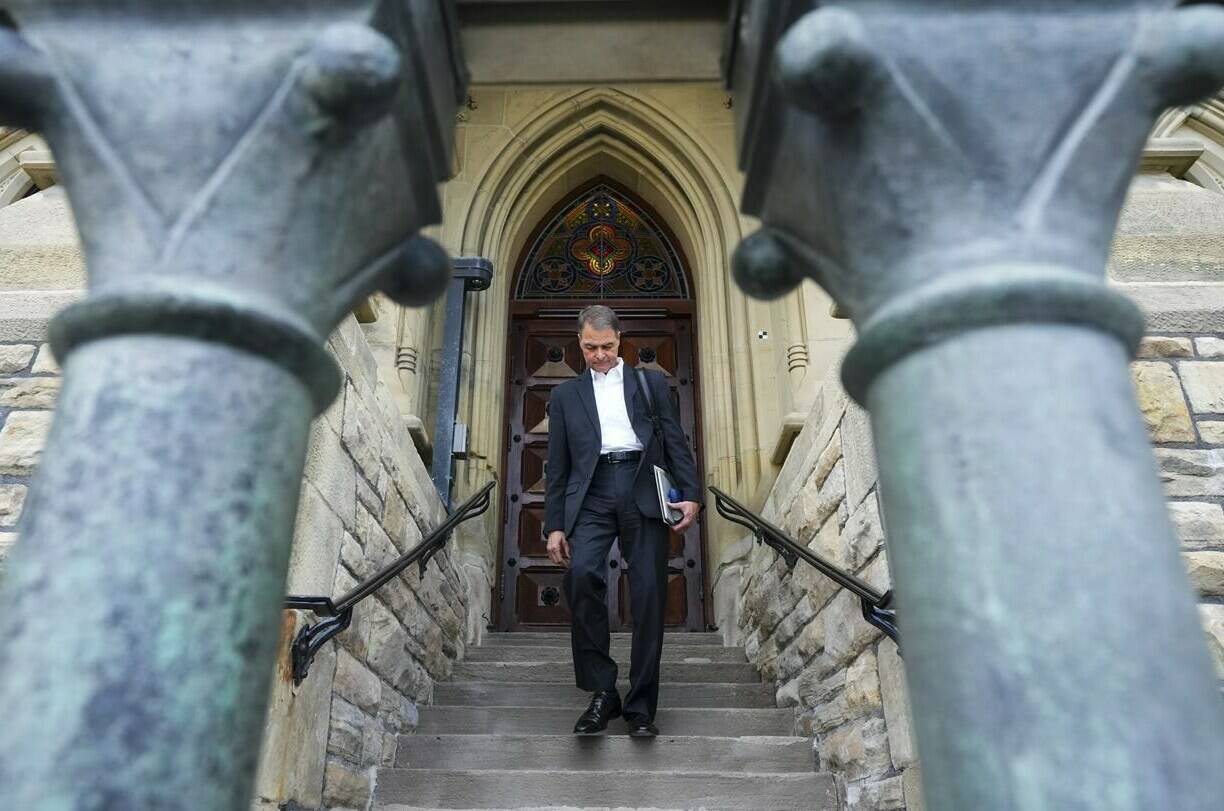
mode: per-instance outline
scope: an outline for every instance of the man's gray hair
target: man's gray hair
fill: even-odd
[[[583,331],[585,326],[589,325],[595,330],[604,330],[611,329],[619,335],[621,331],[620,322],[615,312],[610,308],[604,305],[591,305],[582,310],[578,315],[577,330],[580,335]]]

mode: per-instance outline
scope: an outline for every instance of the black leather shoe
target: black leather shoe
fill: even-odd
[[[626,720],[629,730],[630,737],[641,738],[652,738],[659,735],[659,729],[649,720],[640,716],[626,716]]]
[[[595,735],[605,730],[610,720],[620,717],[622,710],[621,700],[616,691],[599,691],[594,694],[588,708],[579,718],[574,727],[574,733],[578,735]]]

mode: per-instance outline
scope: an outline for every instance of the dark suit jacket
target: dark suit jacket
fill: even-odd
[[[555,388],[551,394],[549,410],[549,451],[546,475],[545,534],[558,530],[571,533],[597,464],[601,448],[601,430],[590,370]],[[633,488],[634,501],[643,515],[662,520],[653,473],[653,465],[663,466],[663,452],[656,441],[646,402],[639,388],[636,372],[626,364],[624,370],[624,388],[628,416],[636,434],[643,446],[643,456],[637,470]],[[660,418],[667,459],[667,468],[685,500],[703,503],[703,491],[697,476],[696,464],[678,420],[663,374],[653,370],[645,370]]]

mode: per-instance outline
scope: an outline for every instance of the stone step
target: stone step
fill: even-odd
[[[619,736],[578,737],[571,735],[502,736],[498,735],[434,735],[416,734],[399,737],[395,768],[456,770],[473,769],[510,770],[547,766],[550,771],[715,771],[732,773],[749,772],[810,772],[814,770],[815,760],[811,742],[807,738],[774,736],[760,737],[710,737],[664,736],[648,741]]]
[[[570,642],[570,634],[568,628],[557,632],[491,632],[484,634],[482,645],[525,645],[568,646]],[[672,644],[724,646],[722,634],[718,632],[677,632],[665,632],[665,645]],[[627,645],[632,635],[627,632],[611,633],[613,644],[623,640]]]
[[[570,646],[484,645],[467,649],[466,661],[490,662],[495,661],[514,662],[537,661],[572,661],[572,655]],[[665,643],[663,650],[663,661],[681,662],[692,660],[711,662],[747,662],[743,648],[718,647],[706,645],[674,645]],[[617,661],[627,665],[630,654],[630,645],[617,643],[611,646],[610,653]]]
[[[417,735],[449,735],[565,735],[570,733],[581,709],[552,707],[536,708],[525,707],[459,706],[434,705],[421,708]],[[692,708],[665,708],[659,710],[655,723],[662,733],[672,736],[704,736],[725,737],[748,736],[793,736],[795,716],[794,709]],[[623,720],[616,719],[609,724],[608,735],[627,735],[627,727]]]
[[[456,663],[451,678],[457,681],[470,680],[481,680],[505,682],[543,682],[572,683],[573,675],[573,663],[567,660],[525,662],[482,662],[466,660]],[[661,666],[660,681],[715,683],[760,683],[760,676],[750,663],[681,663],[664,661]]]
[[[380,811],[402,811],[413,808],[448,809],[514,809],[548,807],[566,807],[701,808],[710,811],[835,811],[839,805],[833,776],[819,773],[791,774],[725,774],[713,772],[644,772],[622,771],[577,772],[489,770],[438,770],[384,769],[378,780],[376,799]]]
[[[569,683],[467,682],[439,682],[434,687],[434,703],[446,705],[515,706],[528,707],[571,707],[578,710],[585,708],[591,695]],[[660,684],[660,705],[666,707],[776,708],[774,685],[765,683],[741,683],[711,684],[666,682]],[[628,682],[622,682],[620,688],[622,695],[628,690]]]

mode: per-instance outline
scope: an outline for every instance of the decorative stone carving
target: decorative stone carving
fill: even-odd
[[[50,338],[66,379],[42,463],[26,504],[22,537],[3,583],[0,704],[7,719],[0,736],[0,806],[16,808],[61,807],[170,808],[189,801],[200,808],[246,808],[258,751],[309,422],[334,399],[342,377],[322,344],[339,320],[376,289],[405,305],[425,303],[442,290],[451,274],[447,255],[417,231],[441,217],[435,186],[449,173],[451,125],[467,84],[449,0],[9,0],[0,19],[0,120],[45,133],[78,222],[90,280],[89,295],[54,321]],[[84,607],[96,622],[70,622]]]
[[[732,269],[743,289],[759,297],[776,297],[812,277],[856,323],[860,338],[842,366],[846,388],[871,414],[891,564],[894,572],[928,808],[1011,808],[1034,802],[1054,808],[1210,807],[1224,792],[1224,715],[1128,374],[1127,361],[1144,331],[1135,305],[1102,283],[1120,207],[1155,118],[1163,109],[1207,96],[1224,83],[1224,8],[1162,0],[1105,0],[1071,5],[1043,0],[843,0],[836,3],[743,1],[734,23],[725,65],[736,100],[741,167],[747,174],[742,208],[765,224],[739,248]]]
[[[1153,116],[1171,104],[1193,102],[1215,91],[1224,68],[1217,9],[1188,8],[1163,16],[1152,13],[1173,3],[1159,0],[1112,0],[1091,15],[1017,9],[1006,24],[986,11],[1006,6],[993,0],[977,0],[953,11],[918,2],[912,11],[891,8],[857,11],[851,1],[803,17],[778,44],[778,81],[748,88],[763,120],[771,116],[785,126],[759,129],[760,137],[744,141],[745,211],[766,215],[768,227],[744,242],[734,266],[744,289],[767,298],[782,295],[809,275],[829,291],[864,333],[846,366],[846,383],[858,397],[877,368],[955,329],[1027,318],[1096,323],[1133,344],[1138,323],[1135,309],[1120,297],[1106,297],[1090,277],[1100,276],[1134,164],[1118,156],[1140,156]],[[776,185],[792,168],[789,162],[815,145],[823,155],[821,186],[802,195],[793,183]],[[986,99],[1006,99],[1009,109],[1024,109],[1026,126],[994,126]],[[1068,60],[1045,59],[1054,42],[1101,42],[1090,51],[1079,47]],[[958,41],[955,61],[941,50],[917,47],[923,35]],[[757,13],[746,20],[778,26],[777,14]],[[963,70],[972,59],[992,60],[992,70]],[[782,95],[798,104],[783,112]]]
[[[320,8],[281,20],[291,3],[273,3],[245,34],[209,21],[211,2],[154,3],[144,14],[128,12],[95,26],[60,21],[69,6],[81,12],[98,3],[78,0],[67,4],[9,3],[22,31],[0,29],[0,116],[41,128],[54,145],[82,231],[93,295],[56,325],[56,344],[66,349],[97,335],[146,331],[192,335],[203,332],[299,368],[320,398],[329,400],[336,382],[332,365],[322,358],[322,339],[354,304],[379,287],[405,304],[432,300],[449,280],[449,263],[440,248],[414,234],[419,226],[441,217],[432,185],[445,177],[447,130],[428,120],[430,96],[454,96],[457,80],[422,75],[422,67],[402,58],[393,36],[407,44],[427,32],[415,30],[408,3],[351,0],[337,6],[330,26]],[[121,43],[131,58],[96,66],[88,57],[101,42]],[[361,182],[362,193],[354,198],[338,194],[348,179],[362,176],[365,168],[386,182]],[[190,27],[192,44],[188,49],[171,32],[176,24]],[[404,140],[415,130],[427,148],[416,149]],[[342,22],[344,9],[373,23]],[[157,80],[150,80],[147,67],[154,60],[161,65]],[[264,37],[258,26],[278,27],[277,35]]]

